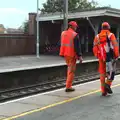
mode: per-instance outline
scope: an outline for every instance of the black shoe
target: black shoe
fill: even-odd
[[[112,94],[113,92],[111,88],[110,89],[110,85],[106,84],[105,83],[105,88],[107,93]]]
[[[68,88],[64,91],[67,92],[72,92],[76,90],[73,88]]]
[[[103,92],[105,93],[102,93],[102,96],[107,96],[107,92]]]

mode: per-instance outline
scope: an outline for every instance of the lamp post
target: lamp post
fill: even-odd
[[[39,15],[39,0],[37,0],[37,34],[36,47],[36,55],[39,59],[39,19],[38,21]]]
[[[63,0],[64,2],[64,30],[67,29],[68,25],[68,0]]]

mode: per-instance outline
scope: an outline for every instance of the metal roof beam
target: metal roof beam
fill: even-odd
[[[97,32],[94,26],[88,16],[87,19],[94,32],[95,34],[96,36],[97,34]]]

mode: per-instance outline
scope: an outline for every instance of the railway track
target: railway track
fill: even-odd
[[[40,84],[30,85],[31,86],[22,87],[13,89],[3,90],[5,91],[0,91],[0,103],[15,99],[31,95],[39,93],[41,93],[57,89],[64,87],[65,87],[65,79],[63,79],[61,80],[53,81]],[[97,73],[87,73],[81,76],[75,77],[73,84],[74,85],[81,84],[87,82],[93,81],[99,78],[99,74]],[[116,74],[120,74],[120,69],[117,69],[117,70]]]

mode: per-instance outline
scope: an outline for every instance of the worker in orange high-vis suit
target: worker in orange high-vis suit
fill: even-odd
[[[110,94],[114,93],[113,92],[111,88],[112,81],[114,80],[115,73],[113,63],[115,63],[115,61],[119,56],[119,48],[118,43],[114,34],[110,32],[110,27],[109,23],[105,22],[103,22],[102,27],[102,29],[100,33],[96,36],[95,35],[94,43],[93,52],[95,56],[99,59],[99,71],[100,75],[101,87],[102,96],[106,96],[108,93]],[[111,69],[113,71],[108,75],[111,77],[108,77],[107,70],[107,69]],[[113,51],[113,57],[109,57],[112,56],[112,53],[109,52]],[[107,80],[104,79],[107,77]],[[110,43],[110,45],[107,44]]]
[[[63,31],[61,35],[61,43],[60,52],[60,56],[64,57],[67,65],[68,66],[67,75],[66,86],[66,90],[64,91],[69,92],[75,91],[74,87],[73,89],[72,87],[72,83],[74,78],[76,67],[76,60],[80,60],[80,63],[82,63],[83,58],[82,60],[81,48],[80,44],[79,35],[75,32],[78,26],[76,22],[74,21],[72,21],[68,23],[69,26],[67,30]]]

